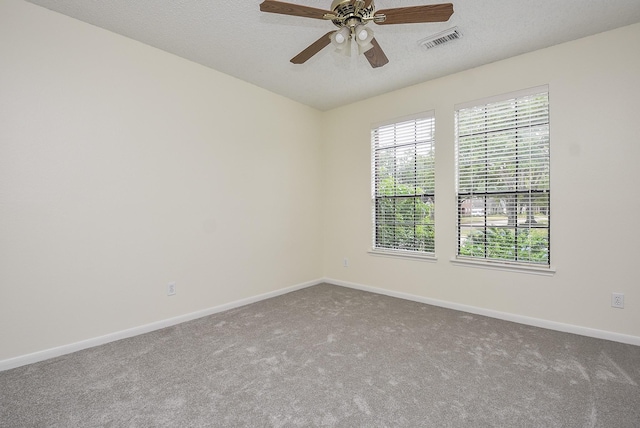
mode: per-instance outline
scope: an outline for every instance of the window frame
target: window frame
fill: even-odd
[[[397,257],[414,260],[435,261],[435,142],[435,109],[371,125],[371,196],[372,246],[369,253],[373,255]],[[429,198],[432,222],[427,225],[433,229],[433,251],[426,251],[418,249],[394,248],[380,245],[379,236],[379,228],[385,225],[389,227],[392,223],[379,221],[379,204],[382,199],[398,199],[402,198]],[[432,176],[433,188],[424,190],[420,194],[400,195],[380,195],[378,185],[381,177],[378,173],[378,152],[394,148],[406,147],[414,145],[414,154],[417,165],[417,157],[427,146],[427,152],[433,156],[426,168],[416,171],[416,176],[413,177],[417,186],[418,172],[428,171]],[[397,138],[393,137],[395,143],[381,147],[375,135],[383,128],[388,127],[405,126],[410,122],[414,122],[413,127],[419,126],[417,121],[427,121],[426,125],[424,130],[416,130],[417,133],[426,132],[429,138],[422,140],[403,141],[397,144]],[[415,229],[417,224],[424,226],[428,223],[416,223],[415,211],[412,224]],[[393,162],[397,162],[399,158],[395,156]],[[394,182],[397,177],[394,172]]]
[[[454,105],[455,133],[455,163],[456,239],[456,255],[451,261],[455,264],[467,266],[524,272],[547,275],[556,272],[551,263],[551,199],[550,142],[551,138],[549,90],[548,84],[523,90]],[[475,192],[471,190],[460,191],[461,184],[460,149],[460,133],[459,112],[466,109],[475,108],[489,108],[494,104],[507,102],[525,97],[537,95],[544,92],[547,98],[546,109],[546,121],[541,124],[547,128],[546,157],[546,172],[547,188],[542,190],[538,189],[522,191],[520,186],[524,183],[520,175],[516,175],[516,188],[509,191],[505,189],[490,191],[485,187],[484,191]],[[546,229],[547,247],[546,245],[547,257],[546,262],[541,263],[530,260],[516,260],[505,258],[490,257],[487,253],[486,246],[483,255],[467,255],[461,254],[462,224],[462,201],[469,203],[472,217],[473,212],[475,196],[484,203],[482,214],[485,233],[489,227],[496,229],[494,225],[488,226],[488,220],[487,201],[497,196],[508,194],[517,199],[522,195],[532,198],[536,195],[542,195],[546,200],[547,225],[539,227],[529,223],[528,227],[520,227],[517,218],[511,227],[514,231],[515,247],[513,251],[517,255],[517,235],[520,230]],[[484,142],[485,150],[489,150],[488,139],[492,132],[485,132]],[[527,128],[520,125],[516,117],[514,128],[518,130]],[[489,169],[480,170],[481,175],[488,174]],[[510,228],[508,223],[505,228]]]

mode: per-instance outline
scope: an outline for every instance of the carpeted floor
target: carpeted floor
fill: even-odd
[[[0,373],[0,427],[209,427],[213,426],[288,427],[302,426],[377,427],[640,427],[640,347],[536,328],[331,285],[323,284],[162,330]]]

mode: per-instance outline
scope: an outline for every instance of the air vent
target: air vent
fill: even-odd
[[[459,31],[458,27],[453,27],[444,31],[433,35],[424,39],[418,41],[418,44],[425,49],[430,49],[458,39],[462,37],[462,33]]]

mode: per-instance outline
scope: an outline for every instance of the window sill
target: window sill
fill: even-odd
[[[524,273],[547,276],[553,276],[557,270],[552,266],[543,266],[527,265],[512,263],[508,263],[496,261],[491,261],[477,260],[462,258],[454,258],[450,260],[452,264],[460,266],[478,268],[497,270],[513,272]]]
[[[407,259],[410,260],[414,260],[432,262],[436,262],[437,260],[435,254],[429,253],[423,253],[410,251],[394,250],[389,250],[375,249],[375,248],[368,251],[368,253],[374,256],[386,257]]]

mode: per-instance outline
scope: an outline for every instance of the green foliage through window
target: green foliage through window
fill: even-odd
[[[548,260],[548,235],[546,231],[531,229],[511,229],[491,227],[486,229],[474,231],[466,237],[465,241],[460,247],[460,255],[485,258],[489,259],[537,263],[541,263],[546,264]]]
[[[428,116],[379,127],[372,131],[374,199],[374,248],[382,249],[411,251],[433,253],[435,245],[434,232],[435,186],[434,161],[434,117]]]
[[[550,265],[550,191],[549,110],[548,93],[546,89],[535,91],[499,101],[462,108],[456,111],[456,148],[458,211],[458,256],[533,264]]]

